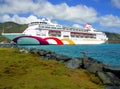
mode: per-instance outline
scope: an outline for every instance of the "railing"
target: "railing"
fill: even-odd
[[[22,33],[2,33],[2,35],[22,35]]]

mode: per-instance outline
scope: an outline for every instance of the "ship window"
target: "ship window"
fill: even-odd
[[[46,34],[42,34],[42,36],[46,36]]]
[[[51,27],[52,29],[56,29],[56,27]]]
[[[83,38],[83,36],[80,36],[80,38]]]
[[[61,37],[61,35],[56,35],[56,37]]]
[[[72,37],[74,37],[73,33],[71,36]]]
[[[45,27],[40,25],[39,27],[43,28]]]
[[[56,28],[59,29],[63,29],[61,28]]]
[[[79,38],[81,37],[77,35],[76,37]]]
[[[44,27],[47,28],[51,28],[49,27]]]
[[[85,36],[85,38],[89,38],[89,36]]]
[[[70,37],[68,35],[64,35],[63,37]]]
[[[49,34],[49,36],[61,37],[60,36],[62,35],[58,34]]]

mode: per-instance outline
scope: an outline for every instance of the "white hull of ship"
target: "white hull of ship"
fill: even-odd
[[[102,44],[106,42],[104,40],[96,39],[91,38],[93,39],[87,38],[64,38],[50,37],[40,37],[36,36],[24,35],[20,33],[14,34],[16,33],[9,33],[11,34],[7,33],[3,33],[2,35],[7,38],[11,40],[13,42],[17,44],[26,44],[31,45],[31,44],[35,45],[33,44],[37,45],[35,44],[40,45],[79,45],[86,44],[84,45],[93,44]],[[45,43],[44,41],[45,39]]]

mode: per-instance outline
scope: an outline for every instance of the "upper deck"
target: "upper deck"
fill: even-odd
[[[44,30],[44,29],[51,30],[58,30],[62,31],[75,32],[80,32],[87,33],[95,34],[99,34],[103,33],[93,28],[92,27],[90,24],[86,24],[85,27],[77,28],[79,27],[71,27],[63,26],[59,24],[53,23],[49,20],[42,19],[41,21],[35,22],[30,22],[32,23],[28,24],[28,27],[32,26],[32,27],[37,25],[37,27]]]

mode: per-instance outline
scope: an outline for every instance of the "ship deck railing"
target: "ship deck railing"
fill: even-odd
[[[18,34],[24,34],[22,33],[1,33],[3,34],[7,34],[5,35],[9,34],[18,35],[16,34],[20,35]]]

